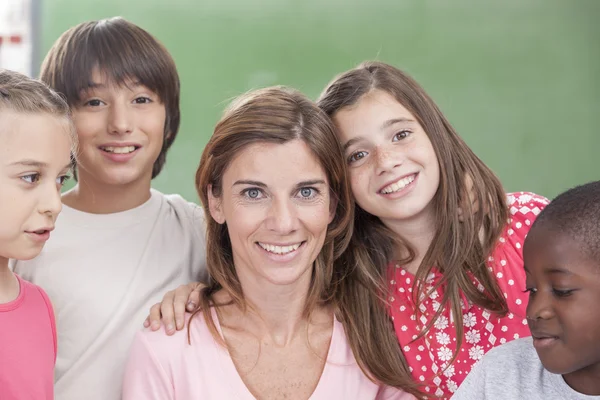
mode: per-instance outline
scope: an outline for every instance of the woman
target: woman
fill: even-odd
[[[514,193],[506,195],[497,177],[467,146],[424,90],[410,77],[392,66],[378,62],[367,62],[336,77],[321,94],[318,104],[334,121],[347,165],[356,206],[353,233],[350,245],[338,262],[366,272],[379,285],[386,287],[388,309],[393,321],[404,363],[397,369],[371,367],[374,378],[391,386],[408,389],[419,383],[424,394],[445,398],[450,397],[477,361],[492,347],[522,336],[529,336],[525,317],[526,297],[522,292],[525,287],[521,246],[532,222],[549,201],[532,193]],[[174,309],[183,310],[187,302],[197,303],[196,285],[192,284],[166,295],[162,306],[154,306],[149,319],[157,323],[161,312],[165,323],[171,323]],[[372,312],[375,294],[366,295],[351,312],[360,319],[368,320],[374,332],[384,326],[387,316]],[[466,193],[473,193],[473,202],[469,199]]]
[[[158,332],[144,331],[135,338],[125,376],[123,399],[253,398],[332,399],[413,398],[408,394],[385,386],[371,379],[371,366],[379,365],[395,371],[402,360],[391,326],[358,336],[356,332],[370,332],[368,321],[352,313],[362,298],[345,292],[362,285],[358,292],[374,293],[376,289],[371,282],[355,282],[369,275],[333,262],[345,250],[351,234],[353,210],[345,167],[330,119],[310,101],[296,91],[282,88],[269,88],[240,96],[225,113],[204,151],[196,177],[197,188],[208,218],[207,237],[207,260],[210,283],[201,291],[200,306],[188,321],[187,337],[184,330],[170,337]],[[392,348],[386,348],[380,343],[389,343]]]

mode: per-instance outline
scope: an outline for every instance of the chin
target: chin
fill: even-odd
[[[10,256],[10,258],[21,261],[28,261],[33,259],[38,256],[41,252],[43,245],[41,245],[38,247],[27,250],[24,250]]]

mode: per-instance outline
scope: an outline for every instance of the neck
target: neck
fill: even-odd
[[[79,182],[74,188],[64,194],[62,198],[64,204],[70,207],[84,212],[96,214],[106,214],[122,212],[135,208],[143,204],[150,199],[151,179],[141,179],[126,185],[116,185],[106,184],[90,179],[85,174],[79,176]]]
[[[398,235],[402,237],[412,248],[415,252],[415,257],[410,263],[403,265],[404,269],[413,274],[415,274],[420,266],[425,254],[428,250],[432,242],[436,232],[436,227],[435,214],[431,205],[417,215],[409,219],[397,220],[388,220],[382,221],[386,226]],[[407,257],[409,253],[404,249],[397,249],[396,254],[396,259],[401,259]]]
[[[591,396],[600,396],[600,363],[599,363],[571,373],[563,375],[564,380],[571,388],[580,393]]]
[[[277,285],[256,277],[242,274],[238,274],[243,290],[244,298],[249,307],[243,317],[247,328],[252,329],[258,337],[267,337],[278,346],[284,347],[300,334],[305,334],[309,322],[305,317],[304,313],[311,276],[311,268],[298,281],[287,285]],[[318,311],[314,316],[321,315]]]
[[[19,293],[19,286],[18,282],[16,278],[8,266],[8,258],[0,256],[0,304],[7,303],[12,301],[16,299]]]

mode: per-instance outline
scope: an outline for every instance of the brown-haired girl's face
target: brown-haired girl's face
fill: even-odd
[[[253,285],[292,285],[301,281],[310,282],[312,266],[323,246],[329,224],[334,216],[327,176],[319,161],[305,143],[299,140],[294,140],[284,144],[264,143],[253,144],[240,151],[230,163],[223,175],[221,195],[215,198],[209,189],[209,206],[212,217],[220,224],[226,223],[231,243],[235,268],[241,282]]]
[[[335,114],[333,119],[338,128],[338,132],[349,168],[352,190],[356,201],[361,208],[381,219],[384,223],[411,219],[433,212],[432,201],[439,185],[440,178],[439,163],[429,137],[412,114],[387,92],[374,90],[361,98],[355,105],[342,109]]]

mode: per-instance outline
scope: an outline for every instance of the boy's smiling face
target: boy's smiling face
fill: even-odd
[[[530,295],[527,310],[528,321],[533,338],[533,342],[541,362],[548,371],[563,375],[566,382],[576,390],[585,393],[592,387],[598,389],[592,382],[600,382],[600,260],[594,260],[583,251],[580,245],[566,234],[545,224],[534,228],[527,239],[524,249],[524,259],[527,279],[526,284]]]
[[[152,177],[153,166],[163,148],[166,110],[158,95],[138,82],[129,80],[120,85],[114,83],[105,74],[95,70],[92,75],[91,87],[82,93],[82,101],[73,111],[73,117],[79,140],[80,152],[78,156],[78,167],[80,180],[89,186],[105,187],[109,186],[134,187],[140,182],[144,185],[149,185]]]

